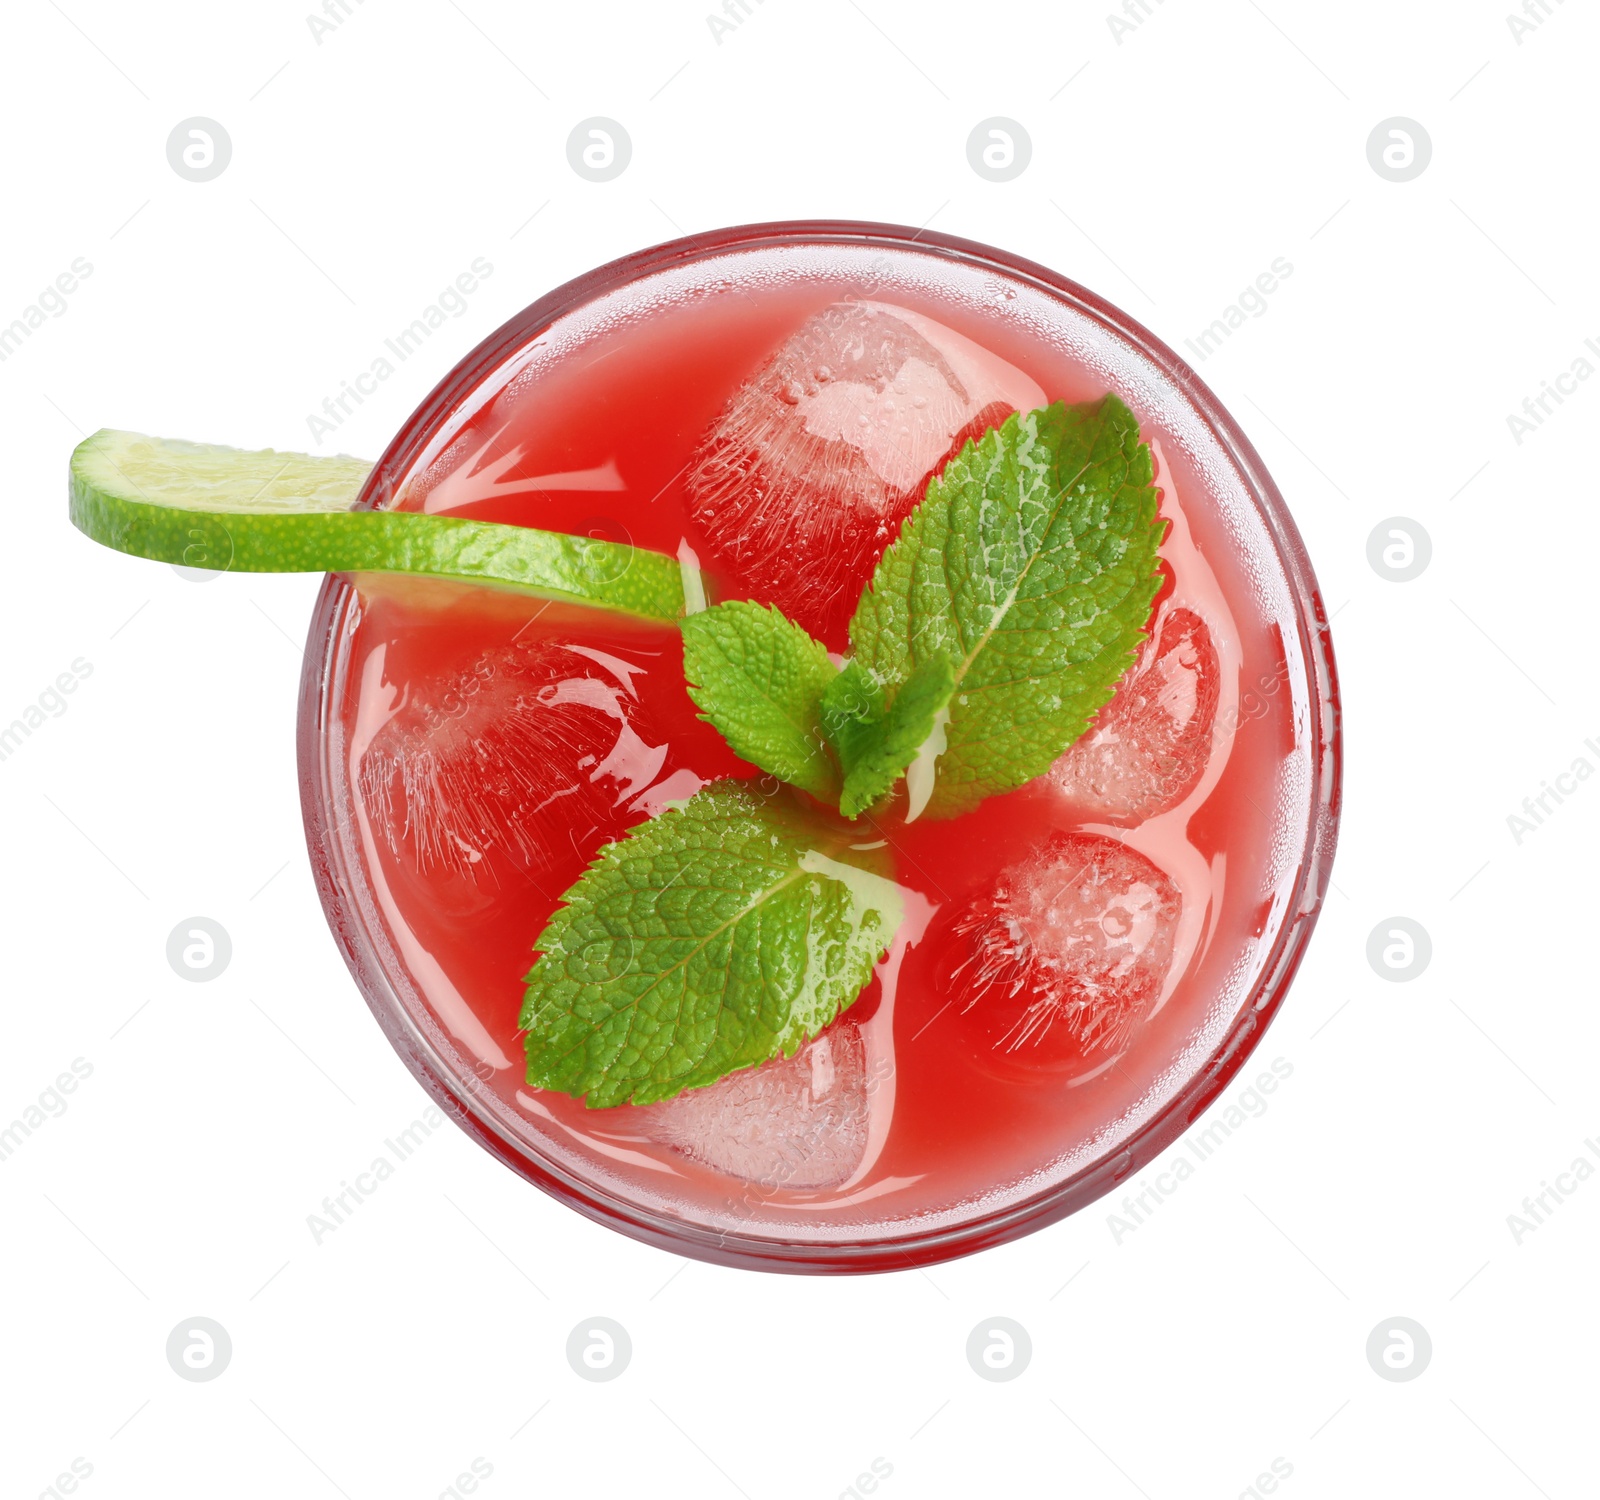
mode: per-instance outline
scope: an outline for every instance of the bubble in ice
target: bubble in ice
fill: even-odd
[[[703,440],[686,475],[693,511],[711,547],[732,570],[739,585],[819,634],[842,625],[853,608],[865,578],[934,473],[952,453],[1012,412],[1043,405],[1043,392],[1029,377],[958,333],[910,309],[869,301],[835,303],[807,320],[733,397]]]
[[[945,975],[955,1006],[997,1051],[1033,1059],[1121,1050],[1158,997],[1172,959],[1182,897],[1172,880],[1144,855],[1111,837],[1079,833],[1057,833],[1035,852],[1006,869],[988,892],[972,903],[955,919]]]
[[[424,872],[441,871],[480,880],[497,860],[537,870],[571,854],[569,833],[620,833],[619,814],[654,782],[667,756],[666,745],[650,745],[632,685],[633,667],[599,653],[542,639],[488,648],[450,674],[405,685],[398,708],[374,736],[359,765],[358,788],[369,817],[394,854]]]
[[[857,1023],[845,1017],[786,1058],[779,1058],[638,1111],[647,1134],[707,1167],[766,1189],[812,1190],[838,1186],[857,1170],[866,1150],[870,1101],[864,1043]]]
[[[1072,801],[1109,819],[1142,820],[1172,808],[1189,795],[1203,775],[1211,747],[1219,696],[1220,666],[1211,631],[1202,617],[1190,608],[1164,606],[1138,659],[1087,732],[1052,766],[1051,779]]]

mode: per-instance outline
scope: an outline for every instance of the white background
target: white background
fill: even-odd
[[[1592,614],[1595,380],[1518,445],[1505,418],[1597,340],[1593,10],[1562,3],[1518,44],[1499,1],[1166,0],[1117,42],[1101,1],[952,8],[942,22],[914,0],[764,0],[718,44],[699,0],[530,7],[503,0],[367,0],[318,42],[296,4],[6,0],[0,325],[82,256],[93,272],[0,367],[0,438],[6,458],[0,724],[83,658],[93,673],[0,767],[6,971],[0,1126],[81,1057],[93,1074],[0,1165],[0,1488],[42,1496],[77,1458],[86,1495],[439,1497],[479,1458],[483,1493],[837,1498],[878,1458],[889,1498],[1015,1493],[1176,1500],[1246,1495],[1276,1458],[1288,1497],[1593,1495],[1596,1185],[1586,1179],[1519,1243],[1507,1219],[1600,1135],[1592,955],[1597,778],[1517,842],[1506,818],[1600,739]],[[71,445],[101,424],[257,446],[315,447],[305,419],[478,256],[494,267],[467,307],[318,450],[373,455],[456,357],[534,297],[596,264],[682,231],[810,214],[927,224],[1035,257],[1107,295],[1180,349],[1278,256],[1294,273],[1200,371],[1256,441],[1290,501],[1334,615],[1349,751],[1337,880],[1299,979],[1247,1075],[1280,1056],[1294,1072],[1255,1117],[1119,1244],[1103,1203],[1017,1244],[922,1273],[808,1281],[689,1264],[587,1224],[445,1129],[319,1246],[306,1218],[427,1103],[370,1019],[326,931],[302,845],[293,756],[295,690],[315,579],[230,576],[202,585],[95,547],[67,526],[64,475]],[[633,1364],[608,1385],[579,1381],[563,1355],[569,1329],[600,1314],[630,1330]],[[233,963],[211,984],[184,983],[165,961],[167,933],[198,912],[233,935]],[[963,1353],[974,1324],[1002,1314],[1030,1330],[1033,1362],[1016,1381],[979,1381]],[[634,160],[612,183],[581,181],[564,153],[571,126],[595,114],[625,123]],[[178,1380],[163,1353],[169,1330],[198,1314],[229,1330],[232,1364],[210,1384]],[[1029,169],[998,185],[968,167],[967,133],[994,114],[1021,121],[1034,142]],[[1398,913],[1432,935],[1432,964],[1411,983],[1386,983],[1366,961],[1367,934]],[[1435,152],[1420,178],[1393,184],[1367,164],[1368,132],[1396,114],[1423,122]],[[198,185],[168,167],[167,134],[195,114],[221,121],[234,143],[228,170]],[[1364,1355],[1370,1330],[1399,1314],[1429,1330],[1432,1363],[1410,1383],[1380,1380]],[[1366,560],[1373,526],[1398,514],[1432,535],[1433,562],[1413,583],[1385,581]]]

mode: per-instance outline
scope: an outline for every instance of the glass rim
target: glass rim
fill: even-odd
[[[1341,802],[1342,746],[1338,682],[1326,613],[1303,541],[1279,490],[1251,442],[1207,385],[1179,355],[1134,319],[1080,284],[1040,264],[971,240],[924,229],[861,221],[797,220],[728,227],[671,240],[613,260],[557,287],[509,319],[464,356],[409,416],[372,469],[357,501],[358,509],[383,505],[436,429],[496,368],[545,328],[598,297],[651,274],[731,252],[796,245],[850,244],[914,252],[998,272],[1090,318],[1166,376],[1233,465],[1273,545],[1291,596],[1308,692],[1311,793],[1287,915],[1229,1029],[1164,1104],[1107,1155],[1028,1198],[950,1225],[877,1238],[798,1243],[772,1233],[720,1230],[644,1206],[531,1152],[475,1101],[475,1091],[415,1020],[382,964],[382,947],[368,929],[339,837],[327,754],[340,626],[355,591],[344,575],[327,574],[313,610],[303,662],[297,721],[298,770],[308,851],[325,916],[359,990],[394,1049],[438,1105],[483,1146],[523,1177],[588,1218],[663,1250],[713,1263],[789,1273],[877,1272],[931,1264],[1012,1240],[1082,1209],[1143,1168],[1182,1135],[1240,1071],[1283,1001],[1321,910],[1335,849]]]

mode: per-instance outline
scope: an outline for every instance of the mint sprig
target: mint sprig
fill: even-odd
[[[841,860],[850,832],[797,809],[786,792],[766,799],[746,783],[720,782],[603,848],[541,935],[522,1010],[530,1084],[584,1097],[591,1107],[658,1101],[794,1050],[858,997],[902,920],[899,887],[858,851]]]
[[[523,1007],[529,1083],[585,1098],[591,1106],[658,1101],[792,1051],[857,998],[897,931],[903,905],[883,855],[857,845],[847,820],[885,804],[905,777],[904,817],[954,817],[1040,776],[1088,726],[1134,660],[1158,585],[1157,550],[1163,534],[1149,453],[1130,409],[1110,394],[1096,402],[1013,415],[949,461],[878,563],[849,626],[853,655],[840,671],[823,646],[776,610],[748,600],[714,606],[682,621],[686,685],[701,714],[742,758],[815,798],[763,797],[748,783],[720,782],[603,848],[541,933]]]

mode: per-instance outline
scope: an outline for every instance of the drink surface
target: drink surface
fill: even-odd
[[[481,1102],[532,1152],[624,1199],[717,1228],[821,1240],[951,1221],[1033,1195],[1110,1152],[1207,1059],[1241,1007],[1283,921],[1306,810],[1312,794],[1294,613],[1229,478],[1164,404],[1135,355],[1110,349],[1105,331],[1023,287],[913,253],[818,248],[753,252],[611,292],[548,329],[445,423],[399,483],[401,506],[612,538],[699,562],[711,596],[772,602],[841,654],[850,612],[877,559],[948,454],[1013,411],[1118,392],[1140,415],[1168,525],[1149,640],[1113,701],[1046,777],[952,821],[905,821],[905,797],[861,820],[862,842],[887,848],[907,916],[863,996],[798,1054],[657,1105],[599,1110],[525,1084],[517,1023],[536,936],[602,844],[719,777],[760,778],[695,717],[676,629],[451,585],[372,579],[347,606],[338,647],[335,740],[368,902],[415,1019],[455,1056]]]

